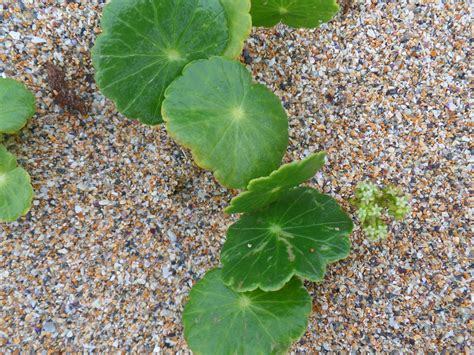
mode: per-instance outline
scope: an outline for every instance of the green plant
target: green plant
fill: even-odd
[[[0,221],[5,222],[11,222],[23,215],[27,213],[31,206],[33,195],[33,190],[30,181],[30,177],[24,169],[18,166],[16,158],[2,145],[0,145]],[[1,134],[15,134],[26,124],[28,119],[32,117],[35,111],[35,100],[33,95],[21,84],[11,79],[6,79],[0,78],[0,140],[2,139]]]
[[[294,278],[278,291],[274,292],[265,292],[258,290],[243,293],[237,292],[225,285],[222,280],[222,273],[220,269],[215,269],[208,272],[205,277],[194,286],[190,294],[190,299],[185,309],[183,316],[185,335],[189,345],[196,354],[271,354],[284,352],[290,347],[291,343],[301,337],[307,326],[307,319],[311,311],[311,298],[299,278]]]
[[[200,0],[117,0],[110,3],[105,7],[102,19],[103,34],[99,36],[92,51],[92,58],[96,71],[96,82],[103,93],[112,99],[123,114],[149,124],[162,124],[161,107],[165,91],[169,84],[181,74],[183,68],[192,61],[216,55],[226,55],[234,58],[240,52],[243,42],[250,32],[250,18],[243,13],[249,7],[248,0],[238,1]]]
[[[224,211],[227,213],[239,213],[256,211],[268,205],[278,199],[282,193],[289,189],[297,186],[313,177],[322,167],[326,156],[325,151],[320,153],[312,154],[304,160],[282,165],[278,170],[274,171],[268,176],[254,179],[249,182],[246,190],[231,200],[230,204]]]
[[[10,154],[3,145],[0,145],[0,220],[3,222],[11,222],[23,215],[27,213],[31,206],[33,195],[33,191],[30,180],[29,174],[22,168],[18,166],[14,155]]]
[[[333,199],[311,188],[298,186],[312,177],[323,165],[325,156],[323,152],[311,155],[303,161],[286,164],[278,169],[288,144],[288,123],[287,116],[278,98],[264,86],[253,82],[251,75],[243,65],[231,59],[239,54],[250,31],[249,0],[114,0],[105,7],[102,23],[104,33],[99,37],[92,53],[97,82],[103,93],[112,99],[123,114],[149,124],[165,123],[167,131],[179,143],[189,148],[198,165],[213,172],[216,179],[226,187],[247,189],[234,199],[226,209],[227,213],[246,213],[229,229],[221,257],[222,268],[211,271],[192,288],[183,316],[185,337],[193,352],[208,354],[227,354],[231,353],[264,354],[284,352],[304,332],[312,302],[300,278],[321,282],[328,264],[346,257],[350,249],[349,235],[352,229],[352,222]],[[299,27],[316,27],[328,20],[338,11],[334,0],[253,0],[251,11],[255,24],[270,26],[280,22]]]
[[[252,0],[252,6],[251,11],[253,23],[256,26],[272,27],[280,22],[292,27],[305,28],[315,28],[320,26],[321,24],[330,20],[335,16],[339,9],[339,7],[335,0]]]
[[[371,182],[362,182],[358,184],[355,194],[355,197],[351,200],[352,204],[357,208],[357,215],[361,222],[363,229],[371,241],[377,241],[386,238],[388,233],[386,224],[384,221],[382,214],[385,211],[396,220],[402,220],[410,210],[409,203],[409,197],[404,194],[397,188],[393,186],[388,186],[381,189]]]
[[[26,125],[28,119],[32,117],[35,111],[35,98],[23,85],[14,80],[6,78],[0,78],[0,134],[15,134]]]
[[[348,237],[353,227],[352,222],[333,199],[307,187],[293,187],[309,178],[321,167],[324,153],[317,153],[300,162],[288,163],[265,178],[256,179],[260,184],[251,181],[252,191],[243,192],[237,199],[243,198],[243,206],[250,205],[250,200],[258,201],[260,208],[241,216],[239,220],[229,228],[221,257],[222,269],[209,272],[191,291],[189,301],[184,311],[185,336],[192,350],[206,354],[222,354],[235,353],[256,354],[281,353],[286,351],[298,333],[293,324],[306,324],[308,314],[300,310],[307,300],[307,292],[301,292],[301,283],[295,283],[301,278],[320,282],[324,276],[327,264],[344,258],[349,254],[350,244]],[[277,317],[282,310],[289,318]],[[217,337],[211,335],[228,328],[229,332],[220,332]],[[261,303],[253,301],[261,297],[265,299]],[[291,299],[286,297],[287,292],[293,295]],[[260,345],[256,346],[255,338],[259,339]],[[295,304],[301,306],[294,309]]]
[[[220,0],[225,10],[230,34],[229,37],[228,43],[223,55],[229,58],[238,58],[241,54],[245,42],[248,36],[250,35],[252,26],[252,20],[250,13],[251,4],[250,0]]]
[[[278,98],[264,85],[253,83],[251,75],[245,67],[238,62],[220,57],[214,57],[208,60],[195,61],[185,68],[182,75],[171,84],[166,91],[162,112],[168,132],[177,142],[191,149],[194,159],[199,166],[214,171],[216,179],[225,186],[233,188],[244,188],[251,179],[268,174],[279,166],[288,144],[288,121],[287,116]]]
[[[275,202],[259,211],[244,215],[229,228],[226,241],[221,254],[221,261],[223,265],[223,281],[236,291],[249,291],[258,288],[265,291],[274,291],[280,289],[295,275],[313,281],[321,281],[324,276],[327,264],[347,257],[350,250],[350,243],[348,236],[352,230],[352,221],[341,209],[335,200],[308,187],[299,187],[284,192]]]

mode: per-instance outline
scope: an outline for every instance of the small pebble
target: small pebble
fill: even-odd
[[[51,321],[46,321],[43,326],[43,330],[46,332],[50,333],[54,333],[56,332],[56,328],[54,323]]]

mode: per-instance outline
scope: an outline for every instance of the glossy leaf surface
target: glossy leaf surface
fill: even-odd
[[[319,27],[322,23],[330,21],[334,17],[338,11],[339,7],[335,0],[252,0],[252,7],[251,12],[253,24],[257,26],[271,27],[281,22],[291,27],[300,28],[314,28]]]
[[[270,90],[263,85],[253,83],[251,75],[241,63],[220,57],[215,57],[208,60],[202,60],[192,63],[184,69],[183,76],[174,81],[167,90],[162,112],[168,132],[178,143],[190,149],[197,164],[203,168],[213,171],[216,179],[224,186],[232,188],[245,188],[251,179],[267,175],[279,166],[288,143],[288,120],[280,101]]]
[[[311,155],[302,161],[298,161],[283,165],[277,170],[273,172],[268,176],[251,180],[247,187],[247,191],[243,192],[231,200],[230,204],[224,211],[228,213],[238,213],[255,211],[264,207],[275,201],[282,193],[291,188],[297,186],[313,177],[317,171],[321,169],[324,164],[325,156],[325,152],[322,152]]]
[[[221,270],[216,269],[207,273],[204,278],[193,287],[190,293],[190,297],[183,314],[184,334],[189,346],[195,354],[211,354],[215,355],[234,354],[261,355],[285,353],[294,341],[298,339],[304,332],[307,326],[307,319],[311,310],[311,298],[299,279],[295,278],[277,292],[263,292],[259,290],[245,293],[237,293],[223,284],[221,277]]]
[[[103,93],[115,102],[120,112],[129,117],[137,119],[148,124],[157,124],[162,122],[160,111],[166,88],[181,72],[185,65],[194,60],[224,53],[227,46],[228,38],[227,20],[224,9],[219,0],[114,0],[105,7],[102,20],[103,33],[97,40],[92,52],[92,57],[96,72],[96,82]]]
[[[35,100],[34,96],[23,84],[11,79],[0,78],[0,133],[11,134],[17,133],[20,129],[26,125],[28,119],[32,117],[35,111]]]
[[[278,290],[295,275],[314,281],[321,281],[324,276],[327,264],[347,257],[350,250],[350,241],[348,236],[352,230],[352,221],[342,210],[335,200],[310,188],[301,187],[285,191],[277,201],[264,209],[250,214],[245,214],[229,228],[221,256],[223,267],[223,281],[237,291],[249,291],[258,288],[267,291]]]
[[[250,11],[251,4],[250,0],[220,0],[225,10],[229,28],[229,41],[226,49],[223,55],[230,58],[236,58],[240,56],[246,39],[248,38],[251,32],[252,22]]]
[[[3,145],[0,145],[0,221],[5,222],[11,222],[23,215],[27,213],[31,206],[33,195],[33,190],[30,181],[30,177],[26,171],[22,168],[17,166],[17,162],[15,157],[7,151]]]

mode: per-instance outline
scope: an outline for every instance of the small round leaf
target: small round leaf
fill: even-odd
[[[138,119],[147,124],[158,124],[162,122],[160,111],[165,89],[181,72],[185,65],[194,60],[224,53],[227,46],[228,38],[227,22],[223,7],[219,0],[114,0],[105,7],[102,20],[103,34],[99,36],[92,51],[92,60],[97,71],[96,82],[103,93],[115,102],[120,112],[129,117]]]
[[[347,257],[350,250],[350,241],[348,236],[352,230],[352,221],[342,210],[335,200],[310,188],[301,187],[285,191],[275,203],[260,211],[244,215],[229,228],[221,256],[223,279],[225,283],[237,291],[249,291],[259,288],[265,291],[278,290],[295,275],[314,281],[321,281],[324,276],[327,264]]]
[[[319,27],[322,23],[330,21],[338,11],[339,7],[335,0],[252,0],[252,4],[251,13],[254,26],[272,27],[281,22],[291,27],[300,28],[314,28]]]
[[[243,192],[231,200],[230,204],[225,210],[226,213],[238,213],[255,211],[264,207],[275,201],[284,191],[297,186],[313,177],[317,171],[321,169],[324,164],[325,156],[324,152],[313,154],[303,160],[283,165],[277,170],[273,172],[268,176],[251,180],[247,187],[247,191]]]
[[[220,57],[214,57],[207,60],[200,60],[192,63],[185,68],[182,76],[174,81],[166,91],[162,111],[168,132],[178,143],[190,149],[197,164],[203,168],[213,171],[216,178],[222,185],[232,188],[244,188],[251,179],[267,175],[279,166],[288,143],[288,120],[280,101],[265,85],[253,83],[251,75],[241,63]]]
[[[229,28],[230,37],[229,42],[223,56],[231,58],[236,58],[240,56],[246,39],[248,38],[251,32],[252,22],[250,11],[251,4],[250,0],[220,0],[226,12]]]
[[[259,290],[243,293],[238,293],[225,286],[221,278],[221,270],[216,269],[207,273],[204,278],[193,287],[190,293],[190,297],[183,314],[184,334],[190,348],[196,354],[257,354],[261,355],[285,353],[294,341],[301,337],[307,326],[307,319],[311,310],[311,298],[299,279],[295,278],[277,292],[263,292]]]
[[[0,144],[0,221],[5,222],[11,222],[23,215],[27,213],[31,206],[33,195],[33,190],[30,181],[30,177],[26,171],[22,168],[17,166],[16,158],[8,152],[4,146]]]
[[[17,133],[27,123],[28,119],[32,117],[35,111],[35,97],[31,92],[27,90],[23,84],[11,79],[0,78],[0,133],[11,134]]]

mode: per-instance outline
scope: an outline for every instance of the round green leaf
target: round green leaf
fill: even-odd
[[[231,58],[236,58],[240,56],[246,39],[248,38],[251,32],[252,25],[252,21],[250,13],[251,1],[249,0],[220,0],[226,12],[229,28],[230,35],[229,42],[223,56]]]
[[[23,215],[27,213],[31,206],[33,195],[33,190],[30,181],[30,177],[26,171],[22,168],[17,166],[16,158],[8,152],[4,146],[0,145],[0,221],[5,222],[11,222]]]
[[[0,133],[11,134],[15,134],[26,124],[28,119],[32,117],[35,111],[35,98],[33,94],[25,88],[23,84],[11,79],[0,78]]]
[[[102,20],[103,33],[97,40],[92,52],[92,60],[97,71],[96,82],[103,93],[114,101],[120,112],[131,118],[136,118],[147,124],[157,124],[162,122],[160,111],[165,89],[181,72],[185,65],[195,60],[223,53],[227,46],[228,38],[227,22],[223,7],[219,0],[114,0],[105,7]]]
[[[221,278],[221,270],[216,269],[207,273],[204,278],[193,287],[190,293],[190,297],[183,313],[184,335],[191,350],[196,354],[241,354],[254,355],[281,354],[286,352],[294,341],[302,336],[307,326],[307,319],[311,310],[311,298],[299,279],[295,278],[277,292],[263,292],[259,290],[243,293],[238,293],[225,286]]]
[[[216,178],[222,185],[233,188],[244,188],[251,179],[267,175],[279,166],[288,143],[288,122],[286,114],[278,98],[262,84],[253,84],[251,75],[245,67],[239,62],[219,57],[214,57],[210,59],[193,62],[184,69],[183,76],[175,80],[166,91],[162,111],[166,126],[170,135],[179,143],[190,149],[197,164],[203,168],[213,171]]]
[[[342,210],[335,200],[310,188],[302,187],[285,191],[275,203],[260,211],[244,215],[229,228],[221,256],[223,267],[223,281],[237,291],[249,291],[258,288],[267,291],[278,290],[295,275],[314,281],[321,281],[324,276],[327,264],[347,257],[350,250],[350,241],[348,236],[352,230],[352,221]]]
[[[316,173],[324,165],[325,155],[324,151],[311,155],[303,160],[283,165],[277,170],[273,172],[268,176],[251,180],[247,187],[246,191],[233,198],[230,204],[225,210],[226,213],[238,213],[255,211],[264,207],[275,201],[283,192],[300,184],[313,177]]]
[[[314,28],[319,27],[322,23],[330,21],[338,11],[339,7],[335,0],[252,0],[252,4],[251,13],[253,22],[255,26],[272,27],[281,22],[289,26],[299,28]]]

